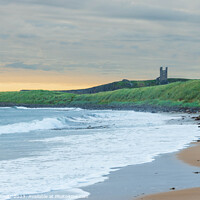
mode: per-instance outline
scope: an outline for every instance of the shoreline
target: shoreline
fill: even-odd
[[[200,188],[190,188],[192,189],[187,189],[175,191],[165,192],[167,193],[162,193],[151,195],[144,197],[137,198],[136,200],[199,200],[200,194]]]
[[[137,200],[199,200],[200,194],[200,184],[199,187],[195,187],[193,188],[189,187],[185,189],[181,190],[176,190],[176,188],[170,188],[175,191],[159,193],[154,194],[145,196],[141,196],[137,198],[134,199]],[[176,158],[187,165],[197,167],[197,170],[192,173],[197,175],[200,174],[200,153],[199,155],[200,149],[200,141],[198,140],[195,142],[191,143],[191,145],[187,148],[180,151],[176,154]]]
[[[104,182],[95,184],[87,187],[80,188],[88,192],[92,195],[85,199],[92,200],[108,200],[106,199],[113,200],[130,199],[137,198],[137,200],[152,200],[152,195],[138,198],[138,196],[148,194],[166,191],[170,191],[170,188],[174,187],[178,190],[191,187],[195,187],[199,186],[198,175],[192,173],[198,170],[198,168],[186,166],[180,159],[177,159],[177,153],[167,153],[156,156],[153,162],[133,166],[129,166],[121,168],[115,172],[111,172],[108,176],[107,174],[108,179]],[[194,114],[190,115],[187,113],[184,114],[188,116],[183,116],[178,123],[182,124],[195,122],[194,120],[199,120],[199,114],[196,113],[196,117]],[[180,151],[180,152],[189,150],[194,148],[191,144],[190,147],[186,149]],[[183,184],[180,182],[185,181],[185,173],[187,173],[187,181]],[[193,191],[195,189],[190,189],[186,191],[189,192]],[[153,183],[156,178],[157,182],[152,186]],[[163,178],[166,182],[164,185],[162,182]],[[130,192],[135,188],[137,188],[136,191]],[[170,121],[170,123],[176,123],[176,121]],[[179,171],[180,168],[185,169],[180,172]],[[198,145],[199,143],[197,142],[192,144]],[[177,180],[180,176],[183,179]],[[51,106],[56,108],[63,107],[61,106],[57,107]],[[159,195],[159,200],[163,200],[162,199]],[[136,181],[129,178],[134,179],[136,176]],[[140,184],[137,183],[140,178]],[[176,194],[181,192],[175,191]],[[183,190],[183,194],[185,194],[185,190]],[[99,185],[102,189],[99,190]],[[172,172],[171,176],[168,175]],[[194,175],[196,180],[193,179]],[[197,188],[197,194],[199,189]],[[106,192],[108,194],[102,194]],[[117,194],[113,194],[114,191]],[[166,193],[160,193],[162,195]],[[174,192],[172,191],[170,194]]]
[[[168,113],[171,112],[180,113],[184,113],[193,114],[200,113],[200,107],[189,107],[169,106],[149,105],[139,105],[135,104],[125,105],[109,105],[103,104],[105,105],[99,104],[74,104],[58,105],[54,105],[48,104],[50,105],[34,104],[22,104],[8,103],[4,103],[0,102],[0,107],[18,107],[37,108],[78,108],[92,110],[105,110],[109,109],[114,110],[130,110],[138,112],[144,112],[157,113],[164,112]]]
[[[193,145],[189,147],[180,151],[177,155],[177,157],[180,161],[181,160],[186,163],[193,166],[200,167],[200,141],[198,140],[194,143],[191,144]]]
[[[107,180],[101,183],[94,184],[94,185],[82,188],[81,189],[90,193],[90,197],[81,199],[79,200],[103,200],[120,200],[124,199],[131,200],[154,200],[154,195],[148,195],[151,194],[161,194],[157,200],[179,200],[178,198],[172,199],[171,198],[167,199],[163,198],[163,192],[175,194],[171,191],[175,189],[176,198],[179,193],[187,193],[192,197],[191,192],[198,195],[198,198],[194,200],[198,200],[199,198],[200,185],[199,182],[199,175],[194,172],[198,172],[199,168],[198,166],[189,165],[187,164],[177,157],[177,155],[194,148],[197,148],[193,145],[199,145],[199,151],[200,149],[200,142],[192,142],[189,146],[185,148],[173,153],[161,154],[155,158],[153,162],[136,165],[129,166],[119,169],[119,171],[109,173]],[[181,124],[190,123],[198,124],[195,120],[199,117],[191,117],[190,115],[189,119],[181,119],[183,120],[178,122]],[[187,200],[192,200],[194,199],[191,198],[185,199],[181,197],[180,199]],[[191,187],[193,189],[186,189]]]
[[[143,193],[147,194],[166,191],[169,191],[171,187],[175,187],[179,189],[187,188],[189,186],[195,187],[199,186],[198,175],[193,174],[192,172],[197,170],[196,168],[187,166],[176,158],[176,153],[167,153],[165,154],[161,154],[155,157],[153,162],[146,163],[118,168],[117,167],[118,171],[111,172],[110,174],[106,175],[107,179],[103,182],[92,185],[87,187],[81,188],[85,191],[90,193],[91,195],[85,199],[92,200],[111,200],[132,199],[138,196],[143,195]],[[168,122],[171,124],[177,123],[182,124],[189,124],[194,123],[194,119],[192,119],[193,114],[191,115],[187,114],[186,113],[184,117],[181,113],[177,115],[181,116],[179,120],[169,120]],[[181,182],[185,183],[181,187],[179,187]],[[172,169],[176,169],[174,173],[171,173]],[[188,181],[184,182],[185,180],[185,173]],[[160,184],[163,179],[166,181],[160,185]],[[178,181],[178,177],[183,178]],[[63,191],[54,191],[59,193]],[[171,181],[176,179],[176,182]],[[173,115],[176,115],[174,112]],[[180,168],[182,169],[180,172]]]
[[[81,198],[77,200],[142,200],[155,200],[150,198],[144,199],[143,195],[147,195],[153,193],[158,193],[166,191],[170,192],[172,187],[174,187],[179,190],[191,187],[195,188],[199,186],[199,176],[193,173],[193,172],[198,170],[198,168],[186,164],[176,158],[176,153],[172,153],[162,154],[156,157],[154,161],[147,163],[140,164],[136,165],[132,165],[121,168],[117,171],[112,172],[106,176],[108,178],[103,182],[97,183],[93,185],[81,188],[85,191],[90,193],[89,197],[85,198]],[[161,198],[157,200],[162,200]]]

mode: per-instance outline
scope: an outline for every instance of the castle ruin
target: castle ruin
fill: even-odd
[[[161,65],[160,70],[160,77],[157,78],[157,83],[161,85],[166,84],[168,84],[168,68],[167,66],[164,70],[162,66]]]

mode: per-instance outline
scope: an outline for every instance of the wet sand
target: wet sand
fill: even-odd
[[[190,189],[180,190],[176,191],[172,191],[164,193],[153,194],[153,195],[142,196],[136,199],[139,200],[199,200],[200,198],[200,188],[192,188]],[[199,141],[197,142],[192,144],[192,146],[188,148],[181,151],[177,154],[177,158],[182,161],[192,166],[200,167],[200,142]],[[199,169],[197,168],[199,170],[193,171],[193,174],[200,175],[200,168]],[[170,189],[176,190],[176,188],[172,188]]]
[[[182,162],[176,157],[176,153],[171,153],[158,156],[153,162],[136,165],[124,167],[117,171],[112,172],[108,175],[108,179],[103,182],[82,188],[85,191],[89,192],[90,194],[89,198],[84,198],[84,200],[131,200],[140,196],[147,194],[155,193],[159,192],[170,191],[170,187],[174,187],[178,190],[193,187],[199,187],[199,181],[200,175],[192,173],[199,170],[199,168],[194,166],[188,165]]]
[[[89,197],[81,199],[79,200],[131,200],[135,199],[140,200],[151,200],[155,199],[164,200],[179,200],[177,196],[180,196],[180,200],[195,200],[200,199],[199,189],[196,187],[200,186],[199,178],[200,180],[200,174],[193,173],[200,171],[199,166],[195,165],[189,165],[181,161],[182,160],[182,152],[193,151],[188,155],[193,154],[195,148],[195,152],[198,152],[198,148],[193,146],[188,148],[177,153],[173,153],[165,154],[157,156],[153,162],[130,166],[124,167],[117,171],[113,172],[106,176],[104,176],[108,178],[103,182],[88,186],[81,189],[90,193]],[[179,120],[171,120],[167,123],[172,124],[176,124],[178,123],[183,124],[188,124],[195,123],[191,116],[185,116]],[[170,190],[175,187],[175,192]],[[188,188],[193,188],[195,189],[185,190]],[[147,194],[157,194],[151,196]],[[172,194],[175,195],[173,199]],[[180,152],[180,158],[178,157]],[[186,156],[188,158],[192,156]],[[185,155],[183,157],[185,160]],[[194,160],[195,163],[196,156]],[[167,192],[166,194],[162,192]],[[200,143],[196,143],[200,145]]]

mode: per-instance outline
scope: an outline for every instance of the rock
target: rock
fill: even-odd
[[[195,174],[200,174],[200,172],[192,172]]]

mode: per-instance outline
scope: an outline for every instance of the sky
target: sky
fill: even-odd
[[[51,90],[64,89],[74,89],[83,88],[125,79],[134,80],[155,79],[158,75],[160,66],[169,66],[169,77],[193,78],[200,79],[200,0],[194,0],[110,0],[0,0],[0,91],[5,91],[25,89],[47,89]]]

